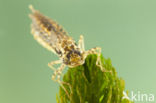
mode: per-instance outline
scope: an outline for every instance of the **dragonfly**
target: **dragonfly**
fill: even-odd
[[[48,65],[50,68],[54,70],[54,72],[51,79],[59,83],[62,83],[60,79],[61,79],[61,76],[62,72],[66,66],[70,67],[70,68],[78,66],[84,64],[85,62],[86,57],[91,54],[97,54],[97,58],[96,65],[100,67],[101,71],[105,72],[105,68],[102,65],[100,58],[101,54],[101,49],[100,47],[96,47],[88,50],[85,50],[84,44],[84,40],[83,35],[80,35],[80,38],[77,44],[72,37],[70,37],[64,29],[55,21],[46,16],[45,16],[37,10],[34,9],[32,5],[29,5],[29,7],[32,12],[29,16],[30,17],[32,21],[31,28],[31,34],[33,35],[34,39],[38,41],[39,44],[46,48],[50,51],[59,56],[59,60],[49,62]],[[57,64],[61,64],[60,65],[57,69],[53,66]]]

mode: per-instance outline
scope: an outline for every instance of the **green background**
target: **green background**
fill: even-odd
[[[48,62],[59,59],[58,57],[41,46],[35,41],[30,33],[30,25],[31,21],[28,17],[30,10],[28,9],[28,5],[31,4],[37,9],[41,11],[44,14],[52,18],[60,23],[77,42],[80,34],[83,34],[85,39],[85,45],[86,49],[98,46],[102,48],[103,55],[107,58],[111,58],[113,65],[117,69],[118,75],[124,79],[126,83],[126,89],[130,91],[139,91],[142,93],[151,94],[156,94],[156,47],[156,0],[0,0],[0,103],[56,103],[56,93],[58,93],[59,85],[51,80],[51,76],[53,72],[47,65]],[[139,101],[134,103],[140,103]]]

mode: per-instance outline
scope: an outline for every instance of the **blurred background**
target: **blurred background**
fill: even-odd
[[[69,34],[71,36],[77,41],[78,41],[80,34],[83,34],[85,39],[85,46],[87,50],[93,47],[100,46],[102,50],[103,55],[107,58],[111,58],[113,66],[115,67],[118,73],[118,76],[124,79],[126,84],[126,90],[133,91],[149,94],[156,94],[156,47],[156,0],[0,0],[0,103],[56,103],[56,95],[59,89],[59,85],[50,79],[53,72],[47,65],[49,61],[57,60],[58,57],[44,48],[35,41],[30,33],[30,25],[31,21],[28,16],[30,12],[27,5],[32,4],[34,8],[40,10],[44,14],[52,18],[62,25]],[[137,103],[144,103],[142,102],[134,102]]]

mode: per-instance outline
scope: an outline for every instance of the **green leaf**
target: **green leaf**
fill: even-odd
[[[66,94],[64,90],[60,87],[59,93],[59,97],[57,97],[57,103],[132,103],[132,102],[126,99],[122,100],[124,88],[125,85],[124,80],[118,77],[114,67],[112,66],[111,61],[110,59],[106,59],[102,56],[101,55],[101,59],[103,66],[106,70],[111,72],[102,72],[98,66],[96,65],[97,55],[89,55],[86,59],[84,64],[77,67],[71,68],[69,68],[67,72],[63,77],[63,82],[69,83],[70,85],[71,86],[65,85],[64,86],[70,95],[69,98]]]

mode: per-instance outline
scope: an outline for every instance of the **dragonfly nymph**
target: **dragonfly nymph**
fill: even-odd
[[[33,8],[31,4],[29,7],[30,8],[32,12],[29,16],[32,19],[31,30],[32,28],[31,32],[36,40],[44,47],[51,51],[59,56],[59,60],[53,61],[49,63],[48,64],[49,67],[54,70],[54,74],[52,75],[52,79],[60,83],[61,83],[60,78],[62,77],[60,76],[63,70],[66,66],[71,67],[75,67],[84,64],[86,56],[90,54],[97,54],[97,58],[96,65],[100,67],[100,69],[104,72],[105,70],[102,65],[100,58],[101,52],[101,48],[99,47],[93,48],[89,50],[85,51],[84,44],[84,40],[82,35],[80,35],[80,38],[78,44],[63,30],[63,28],[54,21],[48,17],[46,16],[45,16],[38,11]],[[61,64],[59,68],[55,69],[54,66],[56,64]]]

